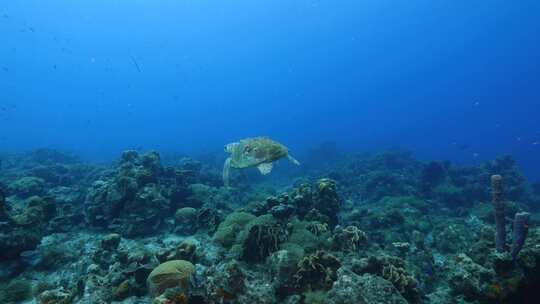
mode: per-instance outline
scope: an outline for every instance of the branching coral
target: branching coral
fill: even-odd
[[[322,223],[315,221],[311,221],[313,222],[309,222],[306,226],[306,229],[312,233],[317,236],[319,236],[327,232],[328,230],[328,224],[324,223]]]
[[[281,240],[282,229],[277,225],[269,223],[263,223],[261,224],[257,224],[251,227],[242,245],[241,259],[246,261],[255,262],[259,262],[263,260],[272,253],[278,250]]]
[[[207,280],[205,286],[205,292],[208,296],[208,300],[212,303],[225,303],[226,301],[230,301],[234,299],[245,290],[245,275],[237,261],[233,260],[227,263],[221,264],[216,267],[212,267],[205,272],[205,276]]]
[[[419,293],[417,288],[418,286],[416,279],[406,270],[406,262],[402,259],[394,256],[382,255],[384,256],[372,257],[361,260],[359,266],[353,271],[359,274],[369,273],[380,276],[391,282],[398,291],[406,298],[411,301],[418,299]]]
[[[332,284],[337,278],[337,270],[341,267],[341,263],[337,258],[321,250],[313,254],[303,258],[298,264],[298,270],[294,277],[298,288],[312,290],[327,289],[331,288]]]
[[[367,234],[355,226],[346,226],[348,227],[336,229],[332,238],[332,243],[335,249],[339,249],[345,251],[357,251],[363,243],[367,242]]]

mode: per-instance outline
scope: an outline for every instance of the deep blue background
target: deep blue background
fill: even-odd
[[[0,3],[0,151],[18,151],[41,147],[63,148],[96,159],[115,158],[122,149],[138,147],[192,153],[221,150],[225,143],[247,136],[267,135],[281,141],[296,151],[306,149],[326,140],[335,140],[341,146],[354,151],[373,151],[395,146],[410,149],[423,158],[475,162],[502,154],[513,154],[529,177],[540,178],[540,34],[540,1],[407,0],[325,1],[285,0],[261,1],[164,0],[158,1],[69,1],[13,0]]]

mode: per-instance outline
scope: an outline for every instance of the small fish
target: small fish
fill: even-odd
[[[140,67],[137,61],[134,56],[131,56],[132,62],[133,62],[135,66],[138,71],[138,72],[142,72],[141,71]]]

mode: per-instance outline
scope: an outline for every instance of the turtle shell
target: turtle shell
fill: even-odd
[[[288,155],[288,150],[284,145],[265,137],[257,137],[253,138],[248,138],[244,139],[239,142],[228,145],[227,149],[231,154],[231,167],[236,168],[243,168],[254,167],[264,163],[270,163],[280,159]]]

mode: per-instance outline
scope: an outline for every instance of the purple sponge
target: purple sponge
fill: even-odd
[[[495,213],[496,235],[495,240],[496,248],[497,252],[501,253],[507,250],[506,241],[505,216],[504,212],[503,189],[502,183],[502,179],[501,175],[491,175],[492,198],[492,202],[494,207]]]
[[[529,222],[530,213],[525,212],[521,212],[515,214],[513,226],[513,238],[511,254],[512,258],[515,260],[519,252],[522,248],[525,242],[526,237],[528,232]]]

